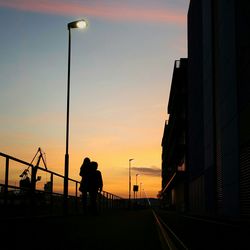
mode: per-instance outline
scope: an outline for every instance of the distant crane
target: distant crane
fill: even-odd
[[[42,151],[40,147],[39,147],[34,157],[31,162],[29,167],[23,171],[23,173],[19,176],[23,179],[20,180],[20,187],[23,188],[31,188],[31,189],[33,192],[36,188],[36,182],[41,180],[41,176],[36,177],[38,168],[41,160],[42,160],[43,163],[46,170],[47,170],[46,158],[44,157],[45,153]],[[31,168],[31,181],[30,178],[28,176],[30,166]],[[38,156],[37,160],[36,165],[33,165],[33,163],[37,156]]]
[[[41,176],[38,176],[38,178],[36,178],[37,172],[41,159],[42,159],[45,169],[47,170],[46,159],[44,157],[45,153],[43,153],[40,147],[39,147],[36,154],[35,155],[30,164],[32,166],[31,179],[31,189],[34,190],[36,189],[36,182],[41,180]],[[37,156],[38,154],[38,157],[37,162],[35,166],[32,165],[33,162]]]

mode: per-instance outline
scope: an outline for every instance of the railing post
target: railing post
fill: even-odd
[[[106,207],[107,210],[108,208],[108,201],[109,203],[108,198],[108,193],[106,191],[106,203],[105,201],[106,205],[105,207]]]
[[[53,192],[53,173],[51,173],[50,180],[51,184],[50,193],[50,213],[53,214],[53,209],[54,211],[53,207],[54,205]]]
[[[5,172],[5,180],[4,195],[4,204],[7,205],[8,191],[8,187],[9,171],[9,159],[10,158],[6,157]]]
[[[30,214],[32,215],[36,215],[37,213],[37,200],[36,183],[37,167],[32,165],[31,166],[31,185],[28,191],[29,193],[30,209]]]
[[[108,205],[109,201],[108,193],[106,191],[106,209],[108,209]]]
[[[102,190],[99,194],[99,207],[100,211],[103,211],[103,194]]]
[[[77,198],[78,192],[78,183],[76,181],[76,186],[75,195]]]
[[[78,196],[77,198],[78,192],[78,184],[76,181],[75,185],[76,183],[75,188],[75,208],[77,214],[78,212]]]
[[[51,174],[50,180],[51,182],[51,193],[53,193],[53,176],[54,176],[52,172]]]
[[[110,210],[111,206],[111,194],[109,192],[108,194],[109,200],[108,198],[109,204],[108,202],[109,205],[108,207]]]
[[[110,201],[111,201],[110,197],[110,193],[108,193],[108,208],[110,208]]]

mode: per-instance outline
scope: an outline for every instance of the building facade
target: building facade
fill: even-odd
[[[170,94],[168,105],[169,120],[165,124],[164,132],[162,140],[162,196],[163,202],[166,207],[180,211],[185,211],[187,206],[186,202],[187,196],[187,192],[185,152],[185,141],[186,133],[185,135],[186,107],[186,95],[187,73],[187,59],[183,58],[182,59],[175,61]]]
[[[232,218],[250,218],[250,149],[249,138],[250,128],[249,124],[250,114],[250,90],[249,77],[250,67],[249,60],[250,38],[248,30],[250,18],[249,11],[250,6],[249,1],[223,0],[202,1],[191,0],[188,15],[188,57],[189,63],[188,67],[187,108],[187,162],[189,173],[189,208],[192,212]]]
[[[185,170],[187,177],[187,208],[190,213],[202,215],[207,215],[232,219],[250,219],[250,58],[250,34],[249,30],[250,24],[250,1],[244,0],[190,0],[188,15],[188,58],[186,88],[184,100],[186,117],[185,123]],[[164,170],[164,165],[172,167],[167,159],[172,157],[176,154],[174,144],[168,139],[170,127],[171,113],[174,108],[169,108],[170,118],[165,128],[162,144],[163,150],[168,151],[163,154],[163,184],[163,190],[171,178],[171,174]],[[169,101],[169,105],[181,105],[172,101],[172,86]]]

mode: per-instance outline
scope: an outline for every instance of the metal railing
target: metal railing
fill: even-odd
[[[63,214],[63,190],[64,176],[55,172],[51,171],[16,158],[12,156],[0,152],[0,216],[4,217],[13,215],[16,216],[43,215],[59,215]],[[125,200],[118,196],[108,192],[103,191],[98,194],[98,199],[97,203],[99,211],[102,211],[108,209],[114,209],[125,208],[127,204]],[[81,192],[79,190],[80,182],[71,178],[68,178],[70,189],[68,197],[69,214],[77,214],[82,212]],[[49,181],[44,184],[43,190],[40,185],[36,185],[40,182],[41,178],[35,179],[36,183],[30,186],[21,185],[21,180],[19,180],[19,185],[17,185],[17,178],[21,178],[18,172],[24,168],[26,172],[31,168],[31,179],[35,180],[33,175],[33,179],[32,174],[37,173],[49,175]],[[37,171],[33,171],[35,167]],[[11,170],[14,174],[10,174]],[[40,189],[36,187],[40,186]]]

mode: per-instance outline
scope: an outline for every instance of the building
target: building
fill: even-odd
[[[162,140],[162,195],[164,206],[172,209],[176,209],[179,211],[184,211],[187,205],[186,202],[187,195],[186,178],[185,147],[185,129],[186,95],[187,73],[187,59],[182,58],[182,59],[175,61],[170,94],[168,105],[169,120],[165,124],[164,132]]]
[[[250,24],[250,0],[190,0],[188,15],[188,50],[187,73],[177,80],[176,76],[181,68],[175,66],[168,106],[169,120],[165,126],[162,144],[162,196],[171,204],[177,204],[177,192],[179,183],[183,183],[185,198],[185,207],[191,214],[202,215],[231,219],[250,220],[250,82],[250,34],[249,30]],[[181,154],[183,159],[185,178],[181,180],[177,178],[179,160],[181,159],[177,145],[178,137],[184,130],[185,136],[185,149]],[[184,96],[177,98],[176,86],[182,81],[185,87]],[[186,119],[182,120],[177,119],[179,107],[184,111]],[[181,128],[180,123],[185,126]]]
[[[191,0],[188,15],[188,57],[189,63],[188,67],[187,108],[187,165],[189,173],[189,210],[195,213],[206,214],[234,219],[250,218],[250,86],[249,82],[250,72],[249,54],[250,46],[250,38],[248,30],[250,19],[250,1],[222,0]]]

